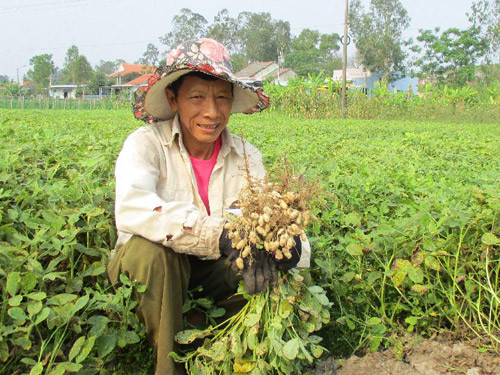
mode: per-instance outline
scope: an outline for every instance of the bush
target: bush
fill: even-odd
[[[346,107],[347,118],[360,119],[403,120],[496,123],[500,122],[500,97],[498,85],[479,90],[467,86],[462,88],[437,87],[430,84],[420,87],[418,96],[411,92],[406,93],[400,92],[390,93],[384,85],[376,84],[374,89],[366,95],[360,90],[352,89],[347,90]],[[329,77],[320,74],[315,76],[290,80],[288,86],[282,87],[267,83],[263,88],[271,97],[270,110],[293,117],[318,118],[341,118],[341,91],[337,83],[331,81]]]
[[[113,184],[112,167],[120,141],[108,127],[107,136],[98,130],[101,121],[87,121],[83,127],[71,120],[64,127],[52,122],[47,114],[42,117],[37,112],[24,112],[22,123],[4,118],[1,125],[0,250],[0,280],[2,299],[0,334],[0,372],[12,374],[60,374],[78,371],[83,374],[110,373],[131,359],[115,362],[118,348],[140,345],[144,333],[133,312],[135,304],[132,293],[142,291],[123,275],[118,290],[113,291],[105,275],[107,259],[116,237],[113,221]],[[97,142],[96,134],[104,135],[103,142]]]
[[[314,120],[269,114],[237,115],[231,117],[230,129],[237,134],[242,134],[262,151],[265,164],[271,167],[286,151],[289,162],[308,178],[319,182],[325,192],[326,209],[312,208],[319,221],[307,232],[313,248],[313,281],[324,289],[333,305],[330,310],[331,323],[322,329],[322,345],[335,355],[347,355],[356,349],[392,344],[397,352],[402,346],[396,334],[406,330],[427,336],[445,329],[469,337],[478,336],[486,340],[485,348],[498,350],[499,334],[500,227],[499,161],[500,135],[498,126],[478,123],[460,124],[404,121]],[[0,115],[0,289],[2,296],[0,335],[0,374],[60,374],[77,371],[82,374],[145,373],[152,368],[152,352],[134,315],[134,293],[144,290],[124,276],[114,292],[105,275],[105,265],[116,236],[113,221],[114,162],[125,137],[140,124],[128,111],[51,111],[1,110]]]

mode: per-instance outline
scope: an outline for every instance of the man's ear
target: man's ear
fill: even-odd
[[[177,101],[175,97],[175,95],[172,89],[168,87],[165,90],[167,100],[173,112],[177,112]]]

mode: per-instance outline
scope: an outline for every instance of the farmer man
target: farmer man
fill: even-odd
[[[261,156],[256,148],[229,132],[226,126],[232,113],[254,113],[269,107],[269,100],[262,90],[247,85],[233,75],[229,52],[223,45],[211,39],[204,38],[182,44],[169,53],[165,67],[158,68],[149,81],[149,85],[135,92],[134,116],[151,124],[134,131],[125,142],[116,163],[116,191],[115,214],[119,237],[108,266],[108,274],[112,282],[119,280],[119,274],[123,273],[147,287],[146,292],[139,296],[137,314],[145,324],[148,337],[157,350],[156,374],[176,374],[182,372],[167,354],[174,349],[174,334],[182,329],[182,308],[188,290],[201,285],[205,294],[217,302],[226,301],[237,289],[238,282],[243,278],[247,294],[260,293],[277,280],[277,269],[286,270],[297,266],[298,262],[309,264],[309,254],[298,245],[292,259],[276,264],[275,260],[260,251],[253,250],[254,261],[239,272],[234,264],[239,251],[232,248],[224,227],[227,209],[235,204],[240,190],[246,182],[244,152],[247,157],[251,176],[262,178],[265,174]]]

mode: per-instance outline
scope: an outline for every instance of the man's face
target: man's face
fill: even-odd
[[[231,83],[221,79],[213,81],[204,80],[198,77],[189,76],[185,77],[178,90],[177,99],[171,89],[166,89],[167,98],[173,111],[178,113],[182,130],[185,146],[189,153],[193,156],[203,150],[213,150],[214,143],[226,126],[230,116],[233,101],[232,88]]]

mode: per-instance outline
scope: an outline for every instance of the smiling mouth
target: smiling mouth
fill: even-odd
[[[216,125],[212,125],[198,124],[198,126],[204,129],[211,130],[213,130],[217,128],[218,127],[217,123]]]

